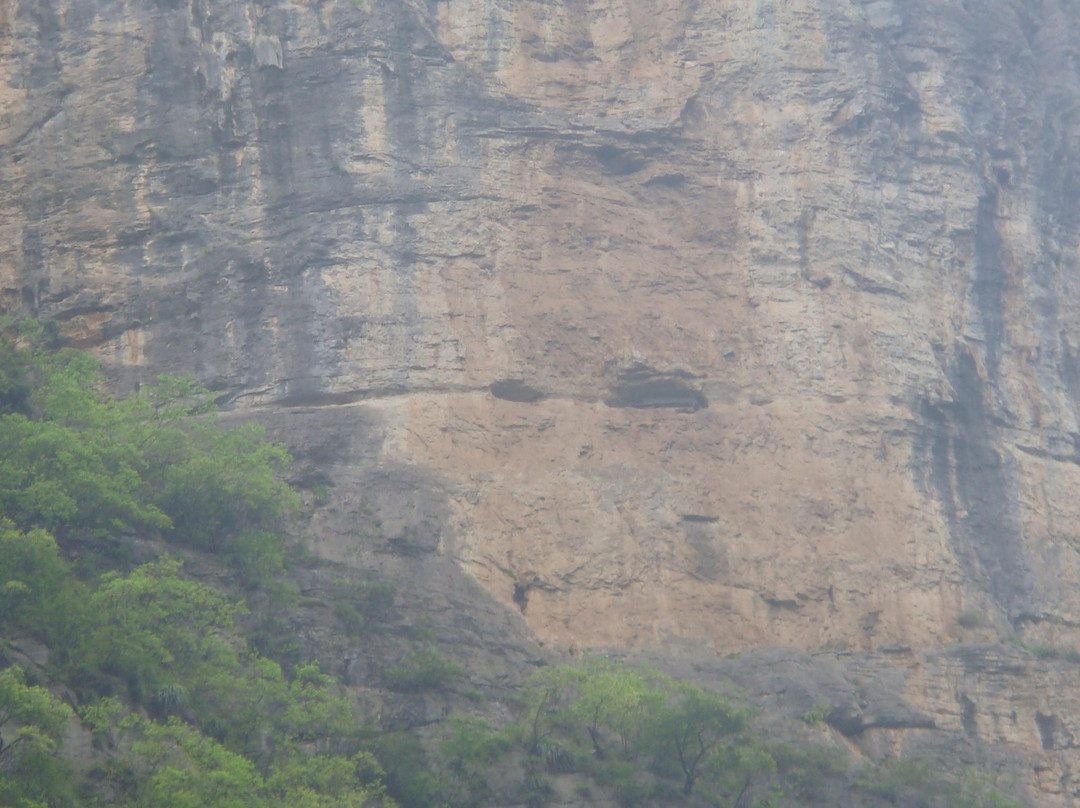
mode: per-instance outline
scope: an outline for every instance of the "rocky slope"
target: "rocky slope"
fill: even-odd
[[[1080,390],[1080,277],[1080,10],[1068,0],[710,0],[614,0],[603,2],[347,0],[0,0],[0,291],[4,312],[60,319],[71,343],[99,350],[124,389],[164,371],[195,373],[240,417],[257,417],[296,449],[329,494],[312,522],[320,553],[408,570],[434,556],[451,560],[551,646],[737,650],[761,644],[903,653],[904,689],[933,716],[966,715],[961,659],[932,649],[1012,633],[1065,648],[1080,640],[1078,397]],[[1064,680],[999,681],[994,699],[1024,701],[1013,731],[976,721],[977,733],[1028,746],[1041,761],[1076,733],[1042,728],[1075,700]],[[1060,751],[1046,766],[1045,800],[1067,800],[1074,760]]]

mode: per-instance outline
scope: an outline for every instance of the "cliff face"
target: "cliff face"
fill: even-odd
[[[1080,640],[1080,427],[1080,65],[1080,8],[1068,0],[777,0],[731,1],[335,0],[0,0],[0,285],[4,311],[60,319],[72,343],[97,349],[128,388],[163,371],[195,373],[237,414],[266,421],[331,488],[311,523],[320,553],[381,564],[440,554],[559,647],[688,645],[725,651],[758,644],[918,651],[1013,632],[1065,647]]]

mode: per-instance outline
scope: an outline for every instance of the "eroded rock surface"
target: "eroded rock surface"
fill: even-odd
[[[923,652],[967,637],[957,619],[973,614],[992,637],[1012,631],[1065,648],[1080,639],[1079,497],[1080,249],[1080,8],[1066,0],[755,0],[619,0],[554,4],[529,0],[205,0],[123,3],[100,0],[0,0],[0,283],[4,311],[60,319],[71,343],[98,349],[128,389],[162,371],[195,373],[236,412],[261,418],[303,453],[324,447],[329,500],[311,521],[320,552],[336,559],[448,557],[552,645],[645,647],[673,639],[723,651],[761,644]],[[1066,744],[1071,720],[1040,706],[1038,746]]]

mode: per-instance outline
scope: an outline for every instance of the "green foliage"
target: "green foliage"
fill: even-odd
[[[230,430],[220,429],[209,414],[210,395],[192,380],[165,376],[128,399],[116,400],[104,394],[98,363],[89,354],[68,350],[53,352],[16,347],[10,339],[0,338],[0,511],[20,529],[45,528],[63,540],[72,535],[100,538],[123,528],[158,532],[181,545],[221,552],[236,565],[246,583],[254,585],[280,574],[283,566],[282,518],[298,510],[300,498],[276,476],[290,458],[284,448],[267,442],[262,428],[252,423]],[[1,403],[25,398],[25,406]]]
[[[36,635],[42,642],[58,638],[43,629],[53,626],[81,603],[86,593],[68,591],[74,588],[69,565],[60,558],[56,543],[52,536],[42,529],[36,529],[25,532],[19,530],[9,521],[0,518],[0,633],[13,634],[17,632]]]
[[[381,779],[385,773],[370,753],[361,752],[350,758],[326,755],[310,757],[294,757],[273,771],[267,779],[267,790],[270,804],[284,808],[371,808],[376,804],[388,807],[391,803]]]
[[[892,759],[877,766],[866,766],[856,773],[854,785],[857,790],[881,799],[892,805],[908,808],[1021,808],[1023,803],[1003,795],[991,779],[976,772],[969,772],[966,777],[958,781],[943,774],[934,762],[918,759],[914,760]]]
[[[21,743],[23,748],[38,747],[47,751],[54,751],[58,745],[62,731],[72,714],[72,710],[43,687],[27,685],[24,671],[15,665],[0,672],[0,729],[7,735],[0,735],[0,756],[10,756]]]
[[[267,442],[263,428],[253,423],[229,430],[221,430],[214,423],[197,422],[166,436],[160,436],[150,455],[154,467],[148,478],[154,488],[153,501],[172,521],[167,535],[184,544],[202,549],[218,549],[226,539],[241,537],[258,548],[258,556],[265,565],[272,554],[271,569],[281,569],[280,547],[274,550],[267,546],[267,531],[280,523],[284,516],[299,509],[299,497],[276,477],[276,472],[290,461],[284,448]]]
[[[22,529],[40,527],[66,534],[75,524],[90,534],[99,535],[128,526],[164,527],[169,524],[168,517],[155,506],[142,500],[139,493],[141,459],[131,446],[116,442],[110,435],[123,428],[111,419],[96,425],[92,430],[49,420],[32,420],[20,414],[0,416],[0,509]]]
[[[847,756],[843,749],[817,744],[770,744],[769,750],[777,768],[777,772],[785,793],[804,804],[826,803],[830,785],[838,783],[849,768]]]
[[[818,702],[814,704],[803,714],[802,719],[805,723],[811,726],[816,726],[825,722],[828,718],[831,712],[831,708],[829,704],[824,702]]]
[[[662,697],[656,688],[656,680],[644,672],[636,670],[604,657],[587,657],[579,667],[553,668],[548,680],[558,682],[571,697],[566,716],[586,729],[595,756],[602,759],[607,751],[606,731],[615,737],[625,751],[640,741],[640,732],[647,725],[646,718],[658,708]]]
[[[385,781],[388,792],[404,808],[442,808],[446,803],[442,798],[441,785],[425,750],[416,737],[404,732],[389,732],[374,738],[371,751],[385,769]]]
[[[57,754],[64,728],[73,714],[70,708],[44,687],[27,685],[23,670],[17,666],[0,671],[0,804],[26,808],[37,806],[68,804],[71,800],[71,776]]]
[[[1005,795],[999,788],[997,779],[983,772],[969,770],[966,776],[957,784],[953,804],[959,808],[1024,808],[1024,803],[1019,800]]]
[[[387,669],[383,674],[384,684],[391,689],[403,692],[420,692],[430,690],[447,690],[465,675],[463,668],[455,662],[446,659],[430,648],[424,648],[408,654],[399,665]]]
[[[541,808],[555,795],[554,788],[545,776],[534,774],[526,777],[520,796],[522,803],[529,808]]]
[[[333,808],[391,808],[392,804],[381,781],[382,770],[369,754],[359,753],[351,757],[328,755],[294,755],[284,760],[264,778],[250,760],[174,718],[162,724],[131,715],[123,721],[126,750],[124,756],[135,775],[136,789],[127,803],[132,808]]]
[[[617,759],[609,759],[601,765],[594,765],[589,768],[590,773],[598,784],[611,790],[619,804],[628,808],[648,805],[658,797],[663,800],[662,788],[636,763],[629,760]],[[675,788],[668,796],[676,801],[682,797]]]
[[[507,733],[546,772],[586,771],[598,785],[610,790],[622,806],[677,804],[709,806],[764,806],[774,804],[785,794],[810,801],[828,793],[828,785],[842,782],[847,763],[842,752],[812,743],[794,747],[764,744],[752,730],[752,712],[739,701],[647,669],[636,669],[605,657],[586,657],[579,666],[552,666],[537,671],[522,694],[519,719]]]
[[[499,733],[493,731],[485,722],[453,716],[446,723],[445,733],[440,741],[439,747],[442,757],[448,761],[453,768],[461,769],[485,765],[497,761],[506,748],[506,739]]]
[[[488,780],[488,775],[497,772],[521,783],[519,760],[507,763],[506,756],[512,748],[505,735],[492,729],[482,721],[452,716],[429,736],[426,744],[412,734],[404,732],[383,733],[372,741],[372,751],[386,769],[387,791],[405,808],[478,808],[492,803],[495,792]]]
[[[370,575],[360,581],[341,578],[335,580],[331,593],[332,610],[350,636],[357,636],[369,629],[387,614],[393,605],[395,594],[392,585],[374,580]]]
[[[29,377],[29,365],[26,351],[19,349],[15,341],[11,339],[0,339],[0,415],[11,413],[22,413],[27,411],[31,389]],[[0,317],[0,331],[11,330],[10,321]]]
[[[192,677],[200,666],[219,649],[218,633],[231,628],[239,607],[211,588],[183,578],[179,561],[166,559],[139,567],[126,577],[114,572],[106,574],[88,604],[92,625],[80,644],[78,657],[72,662],[78,680],[105,692],[115,692],[115,683],[123,683],[125,694],[134,699],[148,699],[165,687]]]
[[[749,727],[749,712],[745,707],[720,696],[683,682],[674,682],[668,686],[667,698],[648,715],[648,734],[654,765],[661,774],[676,771],[682,775],[682,792],[689,797],[704,770],[728,770],[733,767],[740,769],[745,768],[741,754],[745,745],[744,735]]]
[[[95,804],[163,808],[309,808],[394,806],[381,785],[382,771],[369,754],[359,753],[351,707],[317,665],[296,660],[289,673],[245,643],[235,623],[247,610],[216,589],[187,577],[181,561],[165,558],[137,567],[94,575],[98,549],[121,529],[156,535],[183,546],[214,551],[231,565],[262,613],[254,622],[281,647],[288,634],[272,616],[295,602],[295,587],[285,583],[284,519],[300,501],[276,476],[289,455],[266,441],[257,426],[222,431],[207,414],[208,394],[192,381],[167,377],[122,402],[103,395],[97,362],[75,351],[48,352],[0,338],[0,637],[33,636],[49,645],[51,672],[88,703],[80,712],[107,756],[84,785]],[[55,753],[70,710],[43,688],[27,685],[20,669],[0,671],[0,804],[31,808],[76,805],[73,782]],[[60,545],[77,549],[82,557],[78,570],[62,558]],[[373,610],[383,594],[374,585],[360,604]],[[43,345],[37,336],[25,345]]]
[[[113,747],[124,765],[99,773],[101,779],[111,782],[114,792],[128,795],[132,805],[346,805],[364,805],[363,800],[381,796],[379,768],[364,756],[342,759],[334,746],[355,746],[355,724],[347,701],[333,694],[333,682],[314,663],[298,666],[291,680],[286,678],[277,662],[238,652],[206,633],[198,643],[206,650],[198,660],[172,673],[178,682],[161,688],[150,701],[154,721],[129,712],[120,699],[105,699],[83,710],[84,720],[92,726],[101,743]],[[158,803],[168,791],[172,801]]]
[[[1064,648],[1048,644],[1029,641],[1014,633],[1007,636],[1009,641],[1032,654],[1038,659],[1049,660],[1063,660],[1073,663],[1080,663],[1080,651],[1074,648]]]
[[[131,716],[124,727],[134,738],[130,742],[128,758],[137,776],[138,787],[131,803],[132,808],[200,808],[205,805],[220,808],[260,808],[264,803],[259,798],[261,779],[251,761],[231,751],[174,717],[162,724]]]
[[[232,751],[225,745],[200,733],[176,718],[160,723],[129,714],[120,723],[124,750],[121,754],[134,785],[124,804],[132,808],[294,808],[392,808],[393,802],[386,794],[381,779],[383,773],[377,762],[367,753],[358,753],[350,757],[324,754],[309,755],[295,754],[285,759],[264,776],[249,759]]]
[[[452,716],[446,723],[438,743],[438,754],[434,761],[442,799],[447,805],[459,808],[468,808],[487,804],[493,792],[484,774],[493,766],[498,765],[508,748],[507,739],[493,730],[485,722]]]
[[[290,679],[274,661],[259,656],[229,637],[239,608],[210,587],[183,578],[179,562],[164,560],[140,567],[127,576],[108,574],[90,600],[90,612],[95,615],[82,663],[87,678],[111,676],[126,683],[120,695],[146,704],[153,721],[129,713],[120,699],[106,699],[84,710],[84,718],[104,742],[116,748],[123,764],[100,775],[133,806],[263,805],[362,805],[381,796],[377,768],[336,758],[334,746],[355,746],[355,724],[347,701],[334,694],[334,682],[313,663],[297,665]],[[345,769],[359,773],[344,777]]]

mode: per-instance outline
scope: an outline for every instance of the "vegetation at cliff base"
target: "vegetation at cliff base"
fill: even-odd
[[[376,760],[362,750],[356,720],[334,681],[311,662],[285,667],[254,649],[236,623],[249,609],[222,590],[187,577],[183,561],[165,554],[140,565],[130,561],[124,535],[144,536],[179,551],[208,551],[225,562],[246,587],[276,593],[278,606],[289,599],[280,582],[286,549],[283,519],[298,507],[298,497],[278,476],[289,456],[252,425],[223,431],[209,414],[207,393],[189,380],[164,378],[135,396],[118,400],[105,394],[96,361],[79,351],[46,351],[35,328],[23,328],[19,346],[10,337],[0,341],[0,670],[0,804],[30,808],[42,806],[117,805],[142,808],[390,806]],[[78,774],[57,754],[66,733],[91,733],[93,753]]]
[[[723,695],[648,669],[636,668],[605,656],[588,656],[576,665],[554,665],[539,669],[520,691],[515,720],[496,726],[477,719],[452,718],[422,744],[404,732],[382,736],[376,749],[387,770],[387,786],[404,808],[438,805],[448,808],[480,808],[488,805],[519,804],[536,808],[556,801],[558,783],[576,782],[584,806],[594,798],[628,808],[683,806],[690,808],[775,808],[801,806],[903,806],[907,808],[1020,808],[1020,803],[1004,796],[987,777],[972,772],[958,780],[923,761],[890,761],[881,765],[855,764],[841,747],[813,740],[780,741],[757,730],[756,716],[730,684]]]
[[[806,714],[801,741],[781,743],[759,731],[757,717],[730,682],[711,690],[599,655],[587,655],[578,664],[541,666],[506,703],[490,704],[468,688],[464,666],[438,652],[432,627],[414,627],[412,644],[385,662],[366,685],[389,705],[442,704],[444,717],[396,728],[379,725],[320,663],[306,659],[286,618],[304,599],[289,578],[287,525],[301,501],[280,476],[290,457],[254,424],[224,430],[214,418],[207,392],[190,380],[165,377],[122,400],[106,395],[97,361],[77,351],[54,350],[46,328],[0,324],[0,805],[24,808],[475,808],[498,805],[544,807],[573,789],[580,804],[737,808],[833,805],[1011,808],[988,780],[945,778],[910,763],[858,767],[835,745],[818,742],[829,712],[819,705]],[[325,615],[355,637],[374,631],[393,609],[393,589],[370,577],[341,575],[326,585]]]

